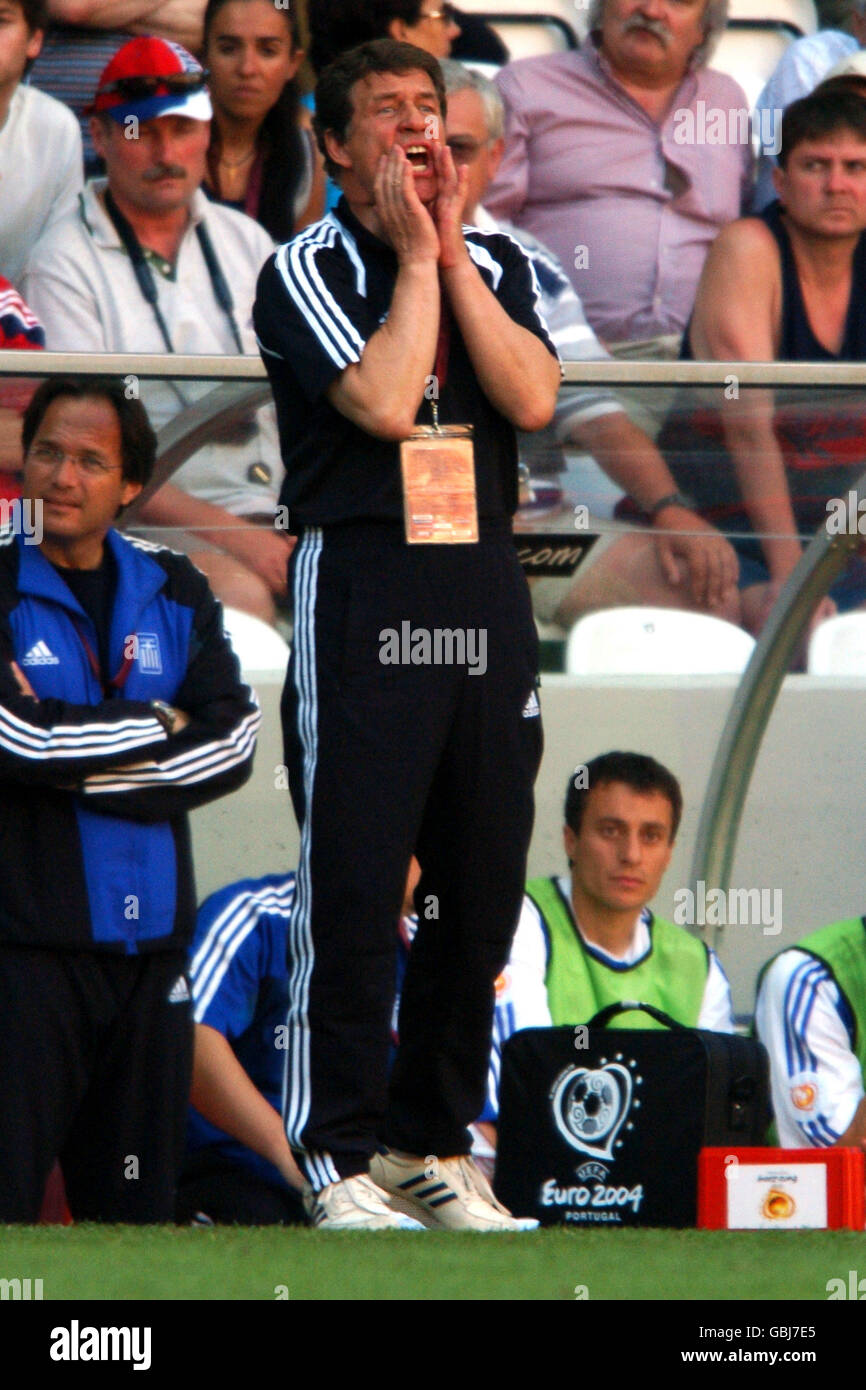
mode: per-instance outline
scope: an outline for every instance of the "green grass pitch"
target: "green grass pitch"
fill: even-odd
[[[827,1282],[859,1266],[866,1272],[866,1241],[863,1234],[848,1232],[714,1232],[651,1230],[553,1230],[504,1236],[438,1233],[325,1233],[302,1229],[219,1229],[100,1227],[0,1227],[0,1278],[42,1278],[44,1299],[228,1299],[233,1300],[424,1299],[640,1300],[827,1300]]]

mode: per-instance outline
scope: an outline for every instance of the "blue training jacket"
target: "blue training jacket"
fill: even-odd
[[[41,550],[6,532],[0,539],[0,943],[100,949],[129,953],[187,947],[195,922],[195,892],[187,811],[239,787],[249,777],[260,714],[254,695],[241,681],[237,661],[223,630],[221,609],[202,575],[184,555],[109,531],[106,539],[118,567],[110,635],[110,684],[104,689],[92,661],[98,642],[92,622]],[[191,716],[186,729],[170,737],[149,705],[154,698],[170,703]],[[15,661],[39,698],[23,696],[10,666]]]

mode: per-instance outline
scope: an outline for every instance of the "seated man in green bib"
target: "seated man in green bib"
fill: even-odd
[[[609,752],[594,759],[570,778],[566,795],[564,837],[569,872],[559,876],[529,880],[503,988],[513,999],[514,1028],[588,1022],[605,1004],[634,999],[653,1004],[683,1024],[723,1032],[734,1031],[729,984],[716,954],[688,931],[655,915],[649,908],[669,864],[682,811],[682,791],[674,774],[649,756],[630,752]],[[614,1027],[659,1028],[647,1014],[636,1012],[619,1016]]]

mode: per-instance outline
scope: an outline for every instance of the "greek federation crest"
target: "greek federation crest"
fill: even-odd
[[[154,675],[162,674],[162,665],[159,638],[156,633],[138,633],[138,655],[139,667],[142,673]]]
[[[622,1142],[618,1137],[624,1123],[630,1130],[633,1126],[628,1120],[630,1109],[640,1107],[640,1101],[633,1096],[634,1086],[641,1083],[642,1078],[634,1074],[636,1064],[633,1060],[625,1064],[620,1053],[612,1063],[605,1060],[595,1069],[571,1065],[557,1077],[550,1094],[553,1116],[558,1131],[572,1148],[597,1158],[613,1159]]]

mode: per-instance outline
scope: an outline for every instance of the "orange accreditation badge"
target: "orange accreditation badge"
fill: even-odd
[[[463,544],[478,541],[478,524],[472,427],[468,425],[447,425],[440,427],[419,426],[401,445],[401,469],[403,488],[405,533],[408,544],[430,543]]]

